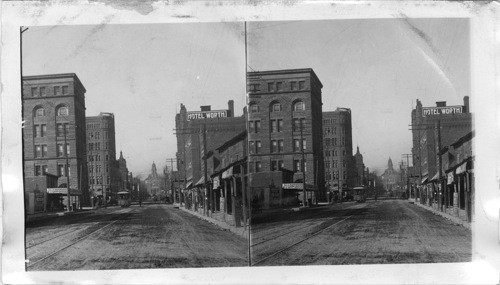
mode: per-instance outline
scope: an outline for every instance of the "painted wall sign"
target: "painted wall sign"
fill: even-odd
[[[428,107],[422,108],[422,114],[425,118],[425,116],[442,115],[447,115],[454,114],[463,113],[463,106],[447,106],[445,107]]]
[[[203,111],[191,112],[187,112],[187,120],[209,119],[216,118],[223,118],[227,117],[227,110],[216,110],[212,111]]]

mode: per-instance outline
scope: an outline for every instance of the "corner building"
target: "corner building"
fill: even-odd
[[[255,72],[248,72],[247,76],[248,92],[248,113],[249,183],[254,195],[259,192],[266,196],[279,196],[279,194],[267,193],[268,189],[279,188],[280,193],[294,191],[298,196],[302,195],[302,186],[291,189],[282,189],[283,183],[289,181],[280,181],[282,171],[293,171],[293,183],[302,183],[304,173],[308,198],[312,191],[315,197],[313,200],[325,200],[326,196],[324,184],[324,166],[322,136],[322,84],[312,69],[295,69],[291,70],[282,70]]]
[[[24,127],[23,134],[24,186],[28,198],[31,192],[37,196],[36,201],[30,198],[26,201],[31,213],[43,211],[60,210],[66,205],[67,181],[68,176],[71,198],[71,204],[75,203],[77,207],[89,204],[87,165],[85,153],[86,144],[85,117],[85,94],[86,90],[75,73],[55,74],[23,77],[23,88],[22,93]]]

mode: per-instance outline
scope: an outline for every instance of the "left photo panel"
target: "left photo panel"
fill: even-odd
[[[245,24],[241,22],[224,23],[203,23],[119,25],[43,26],[20,27],[21,49],[23,144],[23,169],[25,224],[26,271],[226,267],[248,266],[249,252],[248,203],[239,192],[246,187],[246,123]]]

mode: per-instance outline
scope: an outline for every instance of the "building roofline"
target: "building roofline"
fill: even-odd
[[[247,76],[266,75],[271,75],[288,74],[293,73],[291,74],[304,73],[310,73],[320,85],[322,89],[323,85],[316,74],[312,68],[301,68],[299,69],[287,69],[275,70],[257,71],[247,72]]]
[[[220,152],[222,150],[227,148],[237,142],[240,141],[246,137],[248,131],[244,130],[227,141],[217,148],[215,149]]]
[[[84,90],[85,93],[86,91],[86,90],[84,86],[76,74],[77,73],[62,73],[58,74],[52,74],[36,75],[22,76],[23,80],[34,80],[45,79],[64,78],[74,78],[76,82],[78,82]]]

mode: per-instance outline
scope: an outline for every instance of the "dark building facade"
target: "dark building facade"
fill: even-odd
[[[312,69],[295,69],[293,70],[284,70],[253,72],[248,72],[247,76],[248,100],[248,127],[249,155],[248,159],[249,185],[253,192],[268,192],[276,185],[280,170],[293,171],[293,182],[306,184],[308,199],[326,200],[326,195],[324,179],[324,167],[322,133],[322,84]],[[298,191],[295,186],[287,190],[302,196],[302,191]],[[276,186],[281,189],[283,184]]]
[[[123,155],[122,151],[120,151],[120,157],[117,159],[115,168],[117,172],[117,178],[118,176],[117,182],[119,186],[120,191],[126,191],[130,190],[129,179],[129,172],[127,166],[127,162]]]
[[[463,105],[446,106],[446,102],[436,102],[436,107],[423,107],[421,101],[417,100],[416,108],[412,110],[411,116],[412,122],[412,128],[413,146],[412,151],[414,167],[414,171],[419,174],[422,184],[428,181],[438,174],[439,164],[438,153],[442,147],[451,144],[461,137],[472,131],[472,116],[469,110],[469,97],[465,96],[463,100]]]
[[[199,180],[205,177],[205,161],[202,157],[215,149],[239,133],[246,129],[245,114],[238,117],[234,117],[234,103],[232,99],[228,103],[228,109],[222,110],[211,110],[211,106],[201,106],[201,111],[188,111],[182,103],[180,111],[176,116],[176,125],[177,151],[176,155],[178,175],[185,178],[185,188],[196,185]]]
[[[115,131],[115,119],[113,113],[101,113],[97,116],[91,116],[86,118],[87,141],[87,157],[89,177],[89,184],[91,196],[96,197],[103,195],[103,188],[108,193],[116,193],[120,190],[119,183],[119,177],[117,177],[117,173]]]
[[[87,163],[85,153],[86,146],[85,117],[85,88],[74,72],[68,74],[57,74],[23,77],[23,88],[22,93],[24,127],[23,134],[23,143],[24,175],[25,191],[29,193],[38,192],[40,195],[48,195],[44,198],[50,209],[58,208],[60,210],[66,204],[67,184],[68,176],[71,196],[71,204],[75,203],[77,207],[89,203]],[[33,183],[36,179],[47,175],[59,177],[56,183],[53,178],[41,179],[51,183]],[[40,193],[40,189],[45,189],[44,194]],[[57,185],[55,188],[47,187]]]
[[[369,170],[365,171],[365,166],[364,162],[363,157],[359,150],[359,147],[357,147],[357,150],[355,155],[354,156],[355,171],[353,175],[354,177],[354,185],[356,186],[367,185],[366,181],[368,178],[366,174],[367,173],[369,173]]]
[[[401,173],[394,169],[393,163],[391,158],[389,158],[386,170],[384,172],[382,175],[382,182],[384,186],[384,188],[388,191],[394,191],[398,190],[399,187],[398,187],[401,183]]]
[[[325,181],[330,191],[338,191],[343,188],[351,188],[362,183],[357,176],[358,171],[353,157],[351,110],[347,108],[337,108],[336,111],[323,112],[323,147],[325,167]],[[361,161],[362,164],[362,156]]]

